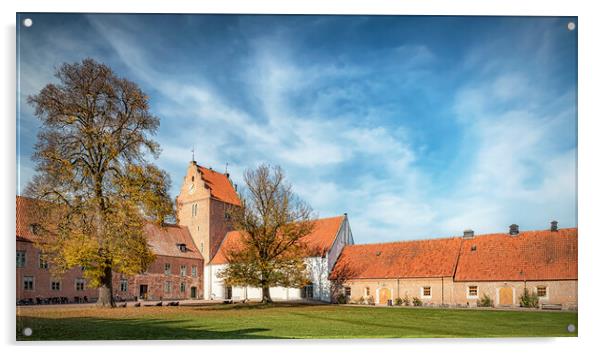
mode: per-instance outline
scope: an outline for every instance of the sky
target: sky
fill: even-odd
[[[196,162],[222,172],[227,168],[236,184],[243,186],[242,173],[263,163],[282,166],[295,193],[310,204],[318,217],[347,214],[356,244],[454,236],[469,228],[480,234],[507,231],[510,224],[517,223],[521,230],[546,229],[551,220],[559,220],[559,227],[577,227],[577,29],[568,30],[568,23],[578,19],[567,17],[325,16],[209,15],[19,14],[17,24],[26,17],[34,20],[31,27],[18,26],[17,149],[17,194],[21,192],[36,171],[31,156],[40,124],[26,98],[56,80],[53,74],[62,63],[73,63],[88,57],[109,65],[117,74],[137,83],[150,98],[151,111],[162,123],[155,138],[163,150],[156,164],[168,172],[172,181],[171,196],[177,196],[194,146]]]

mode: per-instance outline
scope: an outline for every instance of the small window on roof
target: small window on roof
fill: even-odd
[[[180,243],[177,244],[178,249],[182,252],[186,252],[187,250],[186,244]]]

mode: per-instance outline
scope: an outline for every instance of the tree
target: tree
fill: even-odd
[[[28,102],[35,107],[35,115],[42,121],[33,158],[36,163],[36,174],[27,187],[26,194],[40,201],[34,211],[34,218],[39,221],[39,246],[57,273],[81,265],[90,287],[99,287],[98,306],[114,307],[112,283],[113,272],[131,275],[144,271],[154,259],[143,230],[145,222],[162,223],[166,217],[174,215],[172,203],[168,194],[170,183],[168,175],[146,159],[149,155],[157,158],[160,151],[158,144],[151,139],[159,125],[159,119],[149,113],[148,98],[135,83],[115,75],[110,68],[91,59],[85,59],[81,63],[63,64],[55,73],[59,83],[46,85],[38,94],[28,97]]]
[[[256,169],[244,171],[244,179],[248,192],[240,194],[241,206],[230,209],[232,227],[242,233],[242,243],[238,248],[227,250],[226,257],[229,265],[220,274],[228,286],[250,286],[262,288],[262,303],[271,303],[270,286],[299,287],[307,284],[308,280],[304,258],[306,247],[301,239],[312,232],[314,224],[311,218],[311,208],[293,194],[291,186],[285,182],[285,175],[281,168],[262,165]]]

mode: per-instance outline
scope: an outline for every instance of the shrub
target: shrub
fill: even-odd
[[[374,305],[375,304],[374,297],[372,296],[368,296],[366,299],[366,303],[370,305]]]
[[[398,298],[395,299],[394,304],[397,306],[401,306],[403,304],[403,300],[402,299],[398,297]]]
[[[410,300],[407,294],[406,294],[404,298],[402,300],[403,305],[408,306],[410,305]]]
[[[423,304],[422,300],[417,297],[413,297],[412,302],[414,306],[422,306]]]
[[[486,294],[484,294],[482,298],[477,300],[477,307],[493,307],[493,302],[491,298]]]
[[[346,304],[347,302],[347,298],[344,293],[343,295],[342,293],[337,296],[337,303],[340,304]]]
[[[520,305],[521,307],[534,308],[538,307],[539,303],[539,299],[536,292],[531,292],[526,288],[525,288],[523,293],[520,298]]]

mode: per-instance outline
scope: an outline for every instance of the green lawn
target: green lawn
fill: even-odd
[[[393,307],[360,307],[329,305],[308,305],[280,304],[269,306],[254,304],[237,305],[211,305],[192,307],[154,307],[103,309],[74,307],[22,307],[17,310],[17,340],[24,340],[165,339],[256,339],[279,338],[388,338],[411,337],[488,337],[551,336],[576,336],[578,332],[570,333],[566,330],[569,324],[577,325],[577,312],[499,311]],[[21,334],[24,327],[30,327],[34,332],[29,338]]]

